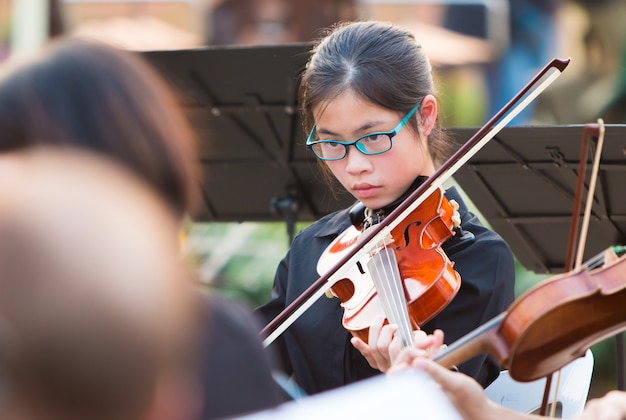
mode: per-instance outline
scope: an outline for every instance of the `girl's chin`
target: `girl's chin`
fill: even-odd
[[[380,189],[374,188],[369,189],[365,190],[352,191],[352,195],[364,205],[368,208],[373,209],[379,209],[384,207],[394,200],[382,196]]]

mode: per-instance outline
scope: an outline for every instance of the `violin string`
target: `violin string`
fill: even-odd
[[[618,256],[623,255],[626,251],[626,246],[618,245],[620,246],[612,246],[590,258],[582,265],[588,269],[593,269],[602,266],[605,262],[606,255],[606,251],[610,251],[614,253]]]
[[[373,268],[369,270],[373,272],[373,279],[380,300],[381,300],[385,314],[389,322],[397,325],[397,315],[394,310],[395,306],[393,300],[393,294],[389,287],[389,276],[380,258],[380,253],[376,252],[370,261]]]
[[[392,250],[385,246],[380,250],[376,251],[368,263],[374,284],[376,288],[384,310],[389,322],[395,324],[398,328],[398,333],[405,347],[412,344],[412,330],[410,321],[408,318],[408,310],[395,255]]]
[[[387,280],[388,276],[385,269],[381,264],[380,258],[378,252],[375,250],[370,253],[370,259],[367,263],[373,283],[377,292],[378,297],[382,304],[384,313],[389,323],[396,324],[397,326],[397,317],[394,311],[394,304],[390,301],[393,299],[391,292],[388,288],[389,281]],[[370,210],[366,208],[365,210],[366,218],[370,220],[371,224],[375,214]]]
[[[377,253],[374,253],[371,257],[367,264],[378,296],[382,304],[385,315],[389,322],[396,325],[395,313],[393,311],[393,305],[390,300],[391,300],[390,291],[387,287],[384,278],[386,275],[380,264],[379,258]]]
[[[383,306],[383,309],[387,318],[392,322],[391,317],[389,314],[387,292],[382,283],[380,279],[381,277],[381,271],[379,266],[376,262],[376,257],[374,253],[366,264],[368,268],[378,296]]]
[[[600,267],[604,262],[604,252],[602,252],[591,258],[585,262],[584,266],[588,269],[592,269]]]
[[[379,299],[383,307],[384,314],[389,323],[395,324],[396,323],[394,314],[392,312],[392,307],[390,300],[389,292],[385,286],[385,282],[380,278],[384,277],[384,270],[382,270],[377,259],[377,252],[376,249],[370,252],[370,259],[367,263],[367,265]],[[368,208],[365,207],[366,225],[371,226],[374,224],[374,215],[378,218],[377,222],[380,221],[380,216]]]
[[[606,255],[606,250],[605,250],[588,259],[583,265],[585,268],[590,269],[598,268],[604,264]],[[626,252],[626,246],[612,246],[607,249],[613,252],[619,256]]]
[[[390,302],[389,292],[385,285],[385,282],[381,278],[385,277],[384,273],[379,264],[376,250],[370,251],[370,259],[367,263],[367,265],[379,299],[383,307],[384,314],[389,323],[396,324],[395,315],[392,311],[393,306]],[[366,207],[365,213],[367,224],[370,226],[374,224],[374,219],[375,213]]]
[[[395,302],[396,313],[399,331],[403,341],[404,346],[408,346],[412,344],[412,329],[408,314],[407,304],[403,286],[403,282],[399,272],[397,260],[393,251],[387,244],[385,244],[384,253],[387,257],[386,266],[390,267],[388,280],[393,291]]]

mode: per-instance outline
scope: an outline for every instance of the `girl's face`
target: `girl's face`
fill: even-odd
[[[349,147],[347,154],[343,159],[334,161],[325,161],[332,173],[345,188],[368,208],[379,209],[389,204],[401,196],[419,175],[429,176],[436,171],[427,146],[427,137],[430,127],[426,127],[426,133],[419,136],[409,128],[407,123],[393,138],[391,150],[377,155],[365,155],[353,146]],[[336,98],[313,109],[313,113],[318,139],[334,139],[342,141],[353,141],[362,136],[374,132],[387,132],[393,130],[404,116],[396,112],[367,101],[347,90]],[[433,96],[425,98],[428,112],[437,114]],[[412,118],[424,119],[419,117],[421,109]],[[420,124],[420,132],[425,125]]]

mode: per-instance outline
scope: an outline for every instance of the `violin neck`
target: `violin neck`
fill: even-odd
[[[434,361],[447,368],[451,368],[480,354],[487,353],[493,356],[501,365],[505,366],[508,355],[508,350],[506,345],[497,333],[502,320],[506,315],[506,311],[481,326],[475,330],[467,334],[442,350],[439,354],[434,357]]]

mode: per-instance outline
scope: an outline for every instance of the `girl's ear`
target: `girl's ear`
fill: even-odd
[[[423,98],[419,111],[421,117],[421,121],[419,121],[419,128],[420,134],[424,136],[428,136],[432,130],[435,124],[437,117],[437,113],[438,111],[436,98],[432,95],[427,95]]]

